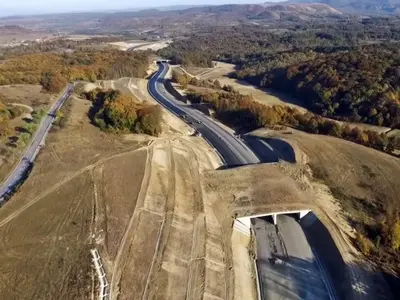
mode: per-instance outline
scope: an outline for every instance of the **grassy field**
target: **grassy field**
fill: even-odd
[[[42,87],[39,85],[9,85],[5,86],[0,86],[0,93],[4,98],[6,103],[15,103],[22,104],[30,106],[35,109],[41,108],[42,107],[46,107],[55,99],[55,95],[47,94],[42,92]]]
[[[100,168],[113,166],[107,176],[119,176],[121,170],[126,170],[130,176],[124,187],[130,191],[125,193],[129,199],[118,199],[118,195],[109,194],[116,205],[125,205],[124,201],[130,201],[138,190],[134,188],[141,185],[141,171],[130,173],[146,159],[146,151],[134,151],[143,145],[132,140],[127,141],[122,137],[107,136],[90,124],[87,115],[88,105],[87,101],[71,98],[72,110],[65,128],[51,131],[46,147],[41,151],[30,176],[20,190],[0,211],[0,228],[3,238],[0,248],[2,283],[0,287],[0,299],[55,299],[60,297],[64,299],[90,299],[92,293],[98,294],[93,284],[95,276],[91,264],[89,249],[97,244],[103,232],[98,224],[99,219],[108,220],[109,224],[105,227],[117,231],[117,226],[112,225],[122,216],[114,216],[122,210],[110,209],[108,217],[103,214],[102,207],[97,204],[98,188],[107,185],[93,174]],[[117,159],[114,163],[107,164],[107,160]],[[117,158],[128,153],[125,160]],[[109,236],[111,243],[114,234]]]
[[[265,130],[263,136],[282,139],[289,142],[294,148],[298,149],[296,160],[305,160],[300,158],[301,153],[305,154],[307,162],[311,168],[315,177],[327,183],[337,196],[341,196],[339,200],[343,206],[345,211],[358,218],[362,218],[371,221],[377,217],[377,214],[383,213],[388,205],[399,205],[400,186],[395,182],[397,181],[396,174],[400,174],[400,165],[398,159],[372,149],[339,139],[333,137],[309,134],[290,129],[290,130],[278,132]],[[264,130],[259,130],[258,134]]]

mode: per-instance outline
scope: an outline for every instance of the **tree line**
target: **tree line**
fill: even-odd
[[[38,42],[34,41],[29,42],[29,41],[23,44],[10,47],[4,47],[0,48],[0,60],[4,60],[24,55],[41,53],[60,52],[75,50],[81,51],[85,51],[93,45],[98,45],[103,43],[107,43],[119,41],[130,38],[123,36],[106,36],[102,37],[95,37],[87,39],[81,40],[74,40],[62,38],[58,38],[47,41],[42,41]]]
[[[61,54],[53,53],[48,53],[32,54],[20,56],[4,61],[0,66],[0,85],[19,84],[39,84],[43,85],[44,89],[52,93],[59,92],[65,85],[69,81],[83,80],[84,81],[91,81],[124,77],[145,77],[149,61],[147,52],[127,52],[111,49],[104,50],[90,50],[67,52]]]
[[[352,128],[347,125],[342,125],[332,120],[328,120],[312,113],[303,113],[294,108],[279,106],[268,106],[254,101],[250,95],[243,95],[235,91],[231,92],[222,91],[218,92],[197,92],[190,89],[187,93],[188,99],[194,103],[209,103],[215,111],[215,117],[238,131],[251,131],[261,127],[272,127],[278,125],[283,125],[311,133],[318,134],[329,135],[347,140],[391,154],[396,148],[400,150],[400,140],[394,138],[390,139],[384,134],[380,134],[374,131],[365,130],[361,130],[357,127]]]
[[[276,88],[290,93],[302,100],[309,109],[320,115],[345,121],[361,122],[400,129],[400,53],[396,44],[386,44],[384,45],[364,46],[349,52],[328,54],[304,55],[305,59],[294,60],[290,59],[281,64],[283,55],[276,59],[267,61],[265,71],[258,74],[249,72],[250,66],[246,65],[236,73],[238,77],[246,79],[259,86]]]

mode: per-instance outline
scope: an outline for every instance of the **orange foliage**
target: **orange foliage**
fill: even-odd
[[[97,79],[108,79],[127,76],[134,77],[145,77],[148,64],[148,59],[147,54],[136,52],[124,52],[116,50],[105,50],[101,51],[85,50],[62,54],[49,53],[33,54],[21,56],[4,61],[0,66],[0,85],[17,84],[40,84],[43,80],[43,74],[48,73],[54,74],[55,83],[63,82],[62,76],[67,81],[81,80],[90,81],[94,81]],[[60,90],[59,86],[56,84],[52,87],[57,87],[57,89],[52,89],[51,92],[56,92]]]

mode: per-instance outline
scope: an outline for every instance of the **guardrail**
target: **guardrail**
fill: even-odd
[[[99,290],[99,294],[98,299],[101,300],[108,300],[109,298],[109,286],[108,281],[106,277],[106,274],[103,267],[99,253],[97,249],[91,249],[90,251],[92,255],[93,259],[92,260],[95,266],[96,272],[97,273],[100,285]]]

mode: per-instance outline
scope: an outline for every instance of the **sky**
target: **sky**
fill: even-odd
[[[37,14],[71,12],[80,12],[112,10],[113,11],[117,10],[143,8],[162,6],[179,5],[195,5],[212,4],[212,5],[240,3],[261,3],[266,1],[248,0],[144,0],[146,1],[140,0],[0,0],[0,16],[15,15]],[[276,2],[280,0],[269,0],[269,2]]]

